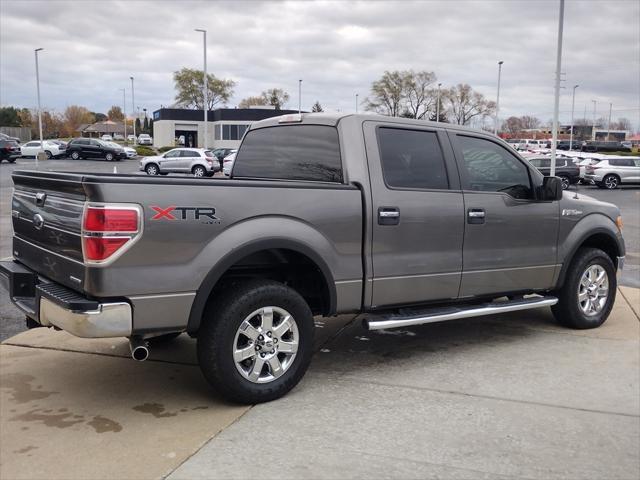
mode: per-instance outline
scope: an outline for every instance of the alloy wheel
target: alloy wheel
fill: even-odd
[[[606,304],[609,294],[609,279],[606,271],[601,265],[593,264],[586,269],[581,277],[578,289],[578,304],[583,313],[587,316],[593,316],[599,314],[603,309]]]

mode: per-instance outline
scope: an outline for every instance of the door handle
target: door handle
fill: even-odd
[[[397,207],[379,207],[378,212],[378,225],[399,225],[400,212]]]
[[[478,208],[469,208],[467,216],[467,222],[470,224],[484,224],[485,220],[485,210]]]

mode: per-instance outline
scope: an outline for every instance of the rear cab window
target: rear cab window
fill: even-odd
[[[344,180],[337,128],[332,126],[320,125],[288,125],[262,128],[248,131],[237,153],[233,169],[233,178],[248,178],[294,180],[340,183]]]

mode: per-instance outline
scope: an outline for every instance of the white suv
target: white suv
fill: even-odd
[[[594,165],[586,165],[585,179],[594,182],[599,188],[615,189],[621,184],[640,184],[640,157],[616,157],[603,160]]]
[[[216,172],[220,170],[220,165],[218,160],[210,150],[191,148],[175,148],[162,155],[146,157],[141,160],[139,169],[146,172],[149,175],[165,175],[170,172],[181,173],[190,173],[197,177],[202,177],[213,176]]]
[[[152,145],[153,143],[153,139],[147,134],[140,134],[138,137],[138,144],[141,145]]]

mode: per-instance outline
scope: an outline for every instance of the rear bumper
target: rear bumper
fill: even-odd
[[[79,337],[91,338],[128,337],[132,335],[133,319],[131,306],[126,302],[121,301],[103,302],[86,298],[62,285],[40,281],[37,274],[15,261],[1,261],[0,266],[0,285],[6,289],[14,305],[32,319],[44,326],[59,328]]]

